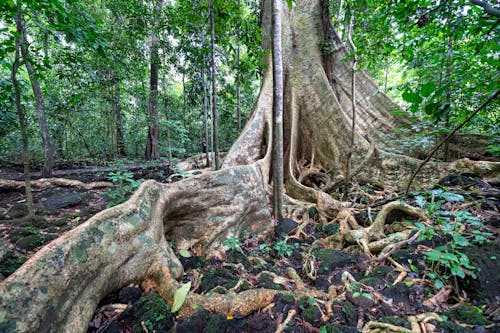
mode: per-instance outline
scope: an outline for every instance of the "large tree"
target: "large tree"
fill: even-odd
[[[128,202],[98,214],[85,223],[43,248],[17,271],[0,284],[0,327],[7,332],[42,332],[47,331],[84,332],[100,300],[110,292],[133,282],[141,282],[144,288],[155,287],[171,305],[175,292],[180,286],[183,269],[167,242],[175,242],[180,249],[188,248],[200,255],[220,254],[223,240],[245,229],[252,233],[264,233],[272,229],[271,216],[265,192],[270,181],[272,134],[272,71],[268,70],[263,79],[262,86],[254,111],[243,132],[224,160],[221,170],[200,175],[169,185],[149,181],[144,183]],[[409,157],[389,154],[377,148],[378,134],[389,132],[405,120],[390,113],[397,108],[384,94],[373,94],[378,88],[362,70],[355,73],[356,118],[355,147],[351,145],[351,64],[345,60],[349,53],[330,26],[327,2],[322,0],[297,0],[292,9],[285,8],[282,2],[282,42],[284,77],[284,138],[286,195],[315,206],[324,217],[334,217],[337,213],[349,214],[345,204],[335,199],[335,187],[344,184],[345,157],[352,150],[352,170],[347,174],[351,177],[398,188],[404,185],[401,180],[415,170],[420,161]],[[270,303],[277,290],[255,289],[235,294],[213,295],[207,296],[189,293],[180,312],[185,315],[198,307],[228,313],[230,309],[245,315]],[[420,186],[430,185],[452,170],[499,172],[500,164],[472,163],[466,159],[452,163],[428,163],[418,177]],[[377,218],[371,228],[352,230],[345,228],[345,241],[360,241],[367,251],[376,251],[384,237],[382,219]],[[264,32],[269,36],[271,24],[271,0],[264,0],[262,18]],[[419,214],[407,206],[392,202],[379,215],[383,216],[392,209],[401,209],[410,214]],[[331,178],[322,186],[304,185],[313,173],[316,177]],[[298,166],[298,160],[310,164],[305,173]],[[264,39],[264,48],[269,49],[271,39]]]

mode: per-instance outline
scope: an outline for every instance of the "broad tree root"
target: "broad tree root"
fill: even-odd
[[[99,301],[109,293],[131,283],[151,284],[154,280],[160,293],[169,299],[183,273],[183,268],[167,242],[175,242],[178,248],[189,248],[194,253],[201,255],[216,255],[221,249],[223,240],[229,236],[236,235],[243,229],[264,236],[273,226],[268,207],[260,168],[256,164],[226,169],[166,185],[151,181],[144,182],[128,202],[99,213],[83,224],[64,234],[44,247],[15,272],[0,283],[0,332],[85,332]],[[253,291],[240,296],[241,300],[260,299],[262,303],[269,301],[270,294]],[[190,303],[211,307],[192,294]]]
[[[442,321],[442,318],[438,314],[434,313],[424,313],[414,316],[410,316],[407,318],[411,326],[411,330],[404,327],[382,322],[375,321],[371,321],[366,324],[362,329],[362,333],[376,333],[380,332],[397,333],[427,333],[426,325],[430,320],[438,321]]]

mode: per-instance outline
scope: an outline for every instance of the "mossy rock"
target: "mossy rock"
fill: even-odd
[[[392,316],[388,317],[382,317],[376,320],[382,323],[392,324],[393,325],[403,327],[409,329],[411,329],[411,325],[409,321],[406,318]]]
[[[444,314],[449,318],[455,320],[461,323],[472,325],[488,325],[490,322],[484,315],[481,309],[475,306],[462,303],[451,309]]]
[[[234,274],[230,271],[224,268],[220,269],[211,269],[203,273],[203,277],[200,284],[199,289],[200,287],[200,292],[207,292],[213,289],[218,286],[223,287],[227,289],[233,288],[237,283],[239,279],[237,275]]]
[[[321,332],[330,333],[360,333],[360,332],[356,327],[348,326],[337,324],[327,324],[329,325],[322,326]]]
[[[318,273],[327,273],[334,270],[344,268],[353,265],[355,262],[355,257],[351,254],[340,251],[328,249],[315,249],[312,253],[315,257],[319,265]]]
[[[229,322],[224,315],[220,314],[211,313],[205,310],[198,311],[192,316],[180,319],[177,324],[175,332],[178,333],[193,333],[197,332],[210,333],[215,333],[224,332],[228,331],[230,326]],[[244,321],[238,321],[238,326],[244,326]]]
[[[359,316],[357,308],[350,302],[349,301],[345,301],[342,305],[342,312],[344,315],[345,321],[349,326],[353,326],[357,325],[358,320]]]
[[[317,304],[317,301],[313,298],[304,297],[298,300],[298,306],[300,310],[301,308],[300,314],[303,319],[308,322],[315,327],[319,327],[322,323],[322,313],[320,309]]]
[[[62,217],[53,221],[51,221],[51,224],[54,226],[62,226],[67,224],[68,222],[69,217],[65,216]]]
[[[39,233],[38,232],[34,227],[30,226],[28,227],[22,227],[18,229],[14,230],[9,233],[9,237],[12,242],[16,242],[20,239],[27,236],[33,235],[37,235]]]
[[[54,236],[44,235],[38,234],[35,234],[27,236],[21,238],[17,240],[16,245],[17,246],[22,249],[31,250],[44,244],[53,239],[54,239]]]
[[[12,219],[18,219],[24,217],[28,214],[28,209],[26,204],[14,204],[10,210],[9,209],[8,216]]]
[[[118,319],[121,322],[129,322],[134,333],[143,333],[144,331],[141,323],[143,323],[150,332],[163,330],[164,331],[170,330],[174,324],[174,317],[167,302],[160,296],[154,293],[149,293],[141,296],[133,305],[133,306],[121,314]]]
[[[318,224],[315,226],[315,230],[319,232],[320,232],[326,236],[330,236],[338,233],[340,228],[338,223],[329,223],[327,224]]]
[[[11,245],[5,243],[1,246],[0,253],[0,274],[5,278],[11,274],[19,268],[23,263],[27,261],[27,256],[21,252],[17,250]]]
[[[204,257],[200,256],[196,256],[186,257],[179,255],[178,257],[180,261],[183,266],[185,271],[187,271],[191,269],[195,269],[204,267],[206,263],[206,259]]]
[[[382,279],[377,277],[365,277],[359,281],[360,283],[373,287],[382,286],[385,284],[385,280]]]
[[[274,283],[273,278],[271,275],[267,274],[262,274],[256,286],[256,287],[261,288],[271,289],[280,290],[284,290],[284,288],[282,285]]]
[[[471,329],[466,328],[459,325],[451,321],[439,321],[431,320],[430,323],[434,325],[436,327],[436,331],[442,333],[470,333]]]

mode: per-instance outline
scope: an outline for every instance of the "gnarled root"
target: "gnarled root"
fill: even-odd
[[[55,186],[66,187],[71,187],[80,188],[88,190],[98,189],[115,186],[110,182],[96,182],[86,183],[76,180],[64,178],[42,178],[40,179],[31,181],[31,185],[34,190],[42,190],[50,188]],[[0,179],[0,192],[25,191],[25,182],[23,181],[10,180],[4,179]]]
[[[409,236],[410,230],[394,233],[386,236],[384,230],[385,222],[389,213],[395,210],[399,210],[409,215],[425,221],[427,218],[424,212],[401,201],[393,201],[383,206],[372,224],[366,228],[362,228],[357,222],[353,215],[352,208],[345,208],[341,209],[336,219],[340,225],[340,239],[338,235],[330,236],[323,241],[326,246],[337,248],[340,243],[343,247],[344,243],[360,245],[365,253],[370,256],[374,253],[384,252],[384,249],[393,245],[394,243],[402,241]]]

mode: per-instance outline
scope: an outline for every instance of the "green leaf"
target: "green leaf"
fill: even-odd
[[[414,199],[416,199],[416,202],[419,207],[424,207],[426,203],[427,203],[425,198],[422,196],[418,196]]]
[[[191,281],[189,281],[181,286],[175,293],[174,296],[174,300],[172,308],[172,313],[176,312],[181,308],[184,303],[191,286]]]
[[[188,258],[192,257],[192,256],[190,252],[186,250],[180,250],[179,253],[182,257]]]
[[[440,280],[435,280],[434,285],[435,289],[439,290],[440,289],[444,286],[443,282]]]
[[[452,266],[451,268],[451,272],[452,274],[461,278],[465,278],[465,274],[463,270],[458,266]]]
[[[440,196],[444,199],[449,202],[463,202],[465,201],[464,196],[459,194],[448,192],[443,192]]]
[[[293,5],[293,0],[286,0],[287,5],[289,9],[292,9]]]
[[[413,93],[409,91],[405,91],[402,95],[402,98],[406,101],[413,104],[419,104],[421,103],[423,99],[417,94]]]
[[[459,246],[469,246],[470,244],[468,240],[463,236],[459,234],[458,235],[454,235],[453,239],[455,243]]]
[[[430,81],[426,83],[421,87],[420,94],[425,97],[429,97],[434,91],[436,87],[435,83],[431,81]]]

